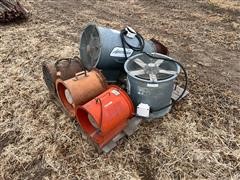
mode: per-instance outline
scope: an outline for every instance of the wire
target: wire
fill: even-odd
[[[143,51],[143,50],[145,46],[145,41],[143,37],[138,33],[137,32],[135,37],[138,39],[139,43],[139,46],[137,47],[133,46],[127,42],[124,36],[125,36],[127,32],[126,29],[123,29],[120,33],[121,43],[122,41],[122,47],[123,47],[126,60],[129,58],[127,56],[125,44],[127,44],[128,47],[135,51],[138,51],[144,54],[145,54],[150,57],[155,59],[159,59],[159,58],[148,53]],[[174,106],[176,103],[178,101],[183,97],[187,89],[188,83],[188,76],[186,70],[183,65],[179,62],[173,59],[167,58],[160,58],[166,61],[173,62],[179,65],[184,73],[185,81],[184,89],[180,96],[175,100],[172,99],[172,102],[168,105],[165,106],[158,110],[159,111],[163,110],[171,106]]]
[[[97,98],[95,99],[97,104],[99,102],[101,109],[100,116],[101,120],[100,118],[99,132],[101,131],[102,126],[103,112],[103,107],[102,102],[100,98]]]
[[[125,44],[131,49],[135,51],[143,52],[143,50],[145,46],[145,42],[143,37],[138,33],[137,32],[135,37],[138,39],[139,43],[139,47],[138,45],[137,47],[130,44],[129,44],[125,38],[125,36],[127,33],[126,29],[122,29],[124,30],[121,30],[120,35],[121,40],[124,51],[124,53],[126,60],[128,59],[126,51],[126,48]]]

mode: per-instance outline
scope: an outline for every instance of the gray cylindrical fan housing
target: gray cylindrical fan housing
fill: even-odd
[[[141,70],[138,65],[134,63],[134,59],[141,59],[147,66],[153,64],[158,60],[152,59],[147,56],[143,54],[139,54],[129,58],[125,64],[125,71],[127,72],[128,84],[128,92],[133,102],[136,107],[141,103],[147,104],[150,106],[151,112],[150,117],[154,118],[158,118],[163,116],[170,111],[171,107],[165,109],[161,109],[171,103],[171,98],[174,87],[174,82],[176,78],[180,71],[180,67],[176,63],[167,61],[162,62],[160,66],[161,68],[157,69],[159,73],[159,69],[164,69],[170,72],[177,72],[173,75],[161,74],[157,74],[157,78],[155,81],[148,79],[149,75],[149,72],[152,73],[148,66],[144,68],[144,74],[138,76],[132,75],[131,71],[132,72],[137,70]],[[171,58],[167,56],[155,53],[154,53],[156,57],[163,58]]]
[[[120,36],[120,31],[104,27],[100,27],[95,25],[88,25],[83,32],[81,36],[80,47],[80,54],[83,65],[89,70],[95,67],[102,70],[105,75],[112,77],[114,74],[114,72],[119,72],[119,70],[123,70],[124,64],[126,60]],[[155,44],[151,41],[145,41],[144,51],[149,53],[157,51]],[[139,46],[139,42],[136,37],[132,38],[125,36],[126,41],[133,46]],[[125,45],[128,57],[135,55],[139,53],[138,51],[134,51]]]

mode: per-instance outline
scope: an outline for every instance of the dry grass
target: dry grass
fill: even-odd
[[[232,9],[236,10],[240,10],[240,2],[237,0],[227,0],[229,1],[221,0],[209,0],[209,2],[213,4],[222,8]]]
[[[0,179],[165,179],[240,179],[240,103],[239,88],[240,66],[239,62],[240,52],[240,41],[239,10],[230,6],[226,8],[223,3],[220,8],[214,1],[184,1],[172,0],[160,2],[156,0],[146,1],[133,0],[129,1],[59,0],[60,1],[40,0],[36,1],[24,0],[23,2],[33,14],[27,23],[0,26],[0,162]],[[41,64],[44,60],[53,61],[59,58],[78,55],[79,41],[79,33],[88,21],[94,21],[102,25],[119,29],[129,24],[139,31],[147,38],[155,37],[163,42],[169,47],[172,56],[177,57],[187,67],[190,78],[190,96],[175,107],[171,113],[158,122],[142,124],[139,131],[108,155],[99,155],[95,152],[93,147],[82,138],[75,123],[69,120],[49,99],[47,90],[42,79]]]

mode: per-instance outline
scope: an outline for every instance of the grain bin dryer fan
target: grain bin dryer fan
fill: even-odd
[[[120,35],[120,31],[104,27],[100,27],[92,24],[86,27],[82,33],[80,43],[80,54],[83,65],[89,70],[95,67],[102,70],[104,75],[109,82],[116,82],[121,72],[124,72],[124,64],[126,60],[125,52],[124,51],[122,41]],[[141,44],[145,44],[143,51],[149,53],[153,52],[157,52],[161,43],[157,43],[152,41],[147,41],[141,42],[141,40],[135,36],[134,37],[134,32],[132,34],[130,31],[130,35],[126,36],[125,39],[128,43],[137,48]],[[135,51],[125,44],[127,57],[129,57],[137,54],[140,51]],[[133,30],[130,28],[131,32],[135,30]]]
[[[174,60],[167,56],[160,54],[154,53],[154,56],[150,56],[145,53],[140,54],[130,57],[125,64],[125,71],[127,72],[128,84],[128,92],[133,101],[134,104],[137,108],[137,114],[141,116],[152,118],[158,118],[163,116],[170,111],[171,107],[171,98],[174,87],[174,82],[176,78],[180,72],[180,66],[173,61],[166,61],[169,60]]]

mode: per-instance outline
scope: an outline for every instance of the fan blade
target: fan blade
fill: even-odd
[[[94,39],[94,36],[92,32],[90,35],[90,38],[91,40]]]
[[[137,70],[133,71],[130,71],[129,74],[133,76],[141,75],[145,74],[145,71],[143,70]]]
[[[175,71],[173,71],[161,69],[160,71],[159,69],[159,73],[172,75],[176,75],[178,73]]]
[[[154,82],[158,81],[157,80],[157,78],[156,74],[149,74],[150,80]]]
[[[154,64],[158,67],[165,61],[161,59],[158,59]]]
[[[138,58],[133,61],[141,67],[144,68],[146,66],[146,62],[145,64],[140,58],[139,60]]]
[[[96,37],[95,36],[92,40],[92,42],[96,45],[94,46],[99,46],[99,39]]]
[[[85,32],[84,32],[84,36],[86,40],[86,41],[88,44],[90,40],[89,33]]]

